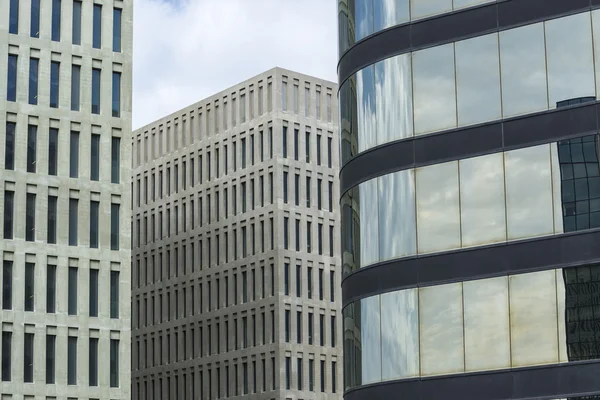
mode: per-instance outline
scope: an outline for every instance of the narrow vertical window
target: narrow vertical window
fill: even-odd
[[[113,71],[112,76],[112,117],[120,117],[121,111],[121,73]]]
[[[120,138],[113,136],[111,144],[111,183],[120,183]]]
[[[288,217],[284,217],[284,223],[283,227],[284,233],[283,231],[284,239],[284,249],[288,249],[289,245],[289,231],[288,233],[289,225],[289,219]]]
[[[110,317],[115,319],[119,318],[119,271],[111,271],[110,278]]]
[[[287,109],[287,82],[282,82],[282,107],[283,111],[286,111]]]
[[[282,187],[283,193],[283,199],[284,203],[288,204],[288,172],[284,171],[283,174],[283,189]]]
[[[310,105],[310,88],[306,87],[305,90],[305,116],[308,117],[309,117]]]
[[[8,57],[7,85],[7,101],[16,102],[17,84],[17,77],[18,59],[18,55],[9,54]]]
[[[56,236],[57,228],[57,197],[55,196],[49,195],[48,198],[47,226],[47,243],[52,244],[56,244],[57,240],[57,234]]]
[[[58,108],[59,104],[59,87],[60,63],[55,61],[51,61],[50,82],[50,108]]]
[[[285,369],[286,389],[289,390],[291,389],[291,357],[286,357],[285,368]]]
[[[30,32],[30,36],[34,38],[39,38],[40,30],[40,0],[31,0],[31,5]]]
[[[79,132],[71,131],[70,138],[70,166],[69,170],[70,172],[69,176],[72,178],[78,178],[79,156]]]
[[[61,33],[61,0],[52,0],[52,16],[51,41],[60,41]]]
[[[13,122],[7,122],[6,125],[5,150],[5,169],[10,170],[14,170],[15,148],[15,142],[16,124]]]
[[[122,18],[122,9],[114,8],[113,11],[113,52],[121,52],[121,40]]]
[[[19,9],[20,1],[18,0],[10,0],[9,19],[9,33],[14,34],[18,34],[18,30],[19,24],[18,25],[19,15]]]
[[[2,360],[1,364],[2,368],[2,381],[8,382],[11,381],[11,373],[12,365],[11,361],[12,345],[12,332],[2,331]]]
[[[286,263],[284,265],[284,295],[289,295],[289,265],[290,264]]]
[[[35,289],[34,285],[35,269],[35,264],[27,262],[25,265],[25,282],[24,305],[24,310],[30,312],[34,312],[34,299]]]
[[[317,165],[321,165],[321,140],[322,136],[319,134],[317,134]]]
[[[89,356],[88,358],[89,362],[89,386],[93,387],[98,386],[98,338],[89,338]]]
[[[321,106],[320,108],[321,93],[318,89],[316,92],[315,100],[316,112],[316,117],[319,121],[321,118]]]
[[[72,65],[71,84],[71,111],[80,111],[80,85],[81,65]],[[79,2],[75,2],[76,5]]]
[[[328,145],[327,149],[328,157],[328,167],[331,168],[332,168],[332,138],[328,138]]]
[[[102,6],[98,4],[93,4],[93,36],[92,40],[93,48],[100,49],[102,44]]]
[[[48,166],[48,175],[57,175],[58,153],[58,129],[54,128],[49,129]]]
[[[100,134],[92,134],[91,139],[91,164],[90,179],[93,181],[99,181],[100,159]]]
[[[326,361],[322,360],[320,362],[320,380],[321,392],[325,392],[325,378],[326,380],[325,373],[326,373],[325,368],[325,362]]]
[[[331,321],[331,326],[330,330],[331,336],[331,346],[334,347],[335,347],[336,343],[336,319],[335,315],[330,317]]]
[[[72,30],[72,44],[77,45],[81,45],[81,31],[82,9],[82,2],[77,0],[73,2],[73,7]]]
[[[90,269],[89,286],[89,317],[98,317],[98,305],[99,283],[99,269]]]
[[[76,267],[69,267],[68,272],[68,315],[77,315],[77,291],[78,293],[77,287],[78,271]]]
[[[287,127],[285,126],[283,127],[282,136],[282,147],[283,157],[286,158],[287,158]]]
[[[99,236],[98,232],[99,228],[99,202],[91,200],[90,205],[90,233],[89,231],[90,236],[89,240],[90,244],[90,248],[98,248],[99,244]]]
[[[290,310],[285,310],[284,317],[284,321],[285,327],[284,325],[285,333],[285,341],[289,343],[290,341],[290,325],[291,323],[290,318],[290,314],[291,314]]]
[[[2,309],[7,310],[12,310],[12,278],[13,274],[12,272],[13,266],[13,262],[8,260],[3,260],[2,283]]]
[[[101,90],[100,91],[101,79],[101,70],[93,67],[92,72],[92,97],[91,102],[92,100],[91,112],[94,114],[100,114]]]
[[[27,166],[27,172],[34,173],[36,172],[36,168],[37,132],[37,125],[28,125],[27,148],[27,154],[26,158]]]
[[[293,88],[293,107],[294,113],[298,114],[299,104],[298,106],[299,100],[298,98],[299,94],[299,89],[298,85],[294,85]]]
[[[77,385],[77,337],[73,336],[68,336],[67,361],[67,381],[68,385]]]
[[[46,290],[46,313],[56,313],[56,265],[47,265]]]
[[[23,373],[24,383],[32,383],[33,381],[34,346],[34,333],[24,333],[24,342]]]
[[[299,157],[299,131],[298,129],[294,129],[294,160],[298,161]]]
[[[78,240],[78,199],[71,198],[69,201],[69,224],[68,241],[70,246],[77,246]]]
[[[4,197],[4,239],[13,239],[14,223],[13,219],[14,217],[14,192],[12,191],[5,190]]]
[[[111,339],[110,342],[110,387],[119,387],[119,340]]]
[[[119,220],[120,204],[111,203],[111,233],[110,240],[111,250],[119,250]]]
[[[46,384],[55,384],[55,374],[56,352],[56,335],[46,335]]]
[[[331,122],[332,120],[332,103],[331,105],[332,98],[331,94],[328,93],[326,99],[327,117],[327,122]]]
[[[38,105],[38,86],[39,64],[39,59],[35,58],[30,58],[29,69],[29,95],[28,100],[29,104],[34,105]]]

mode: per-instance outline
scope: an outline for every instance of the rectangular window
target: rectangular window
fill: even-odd
[[[68,238],[70,246],[77,246],[78,240],[78,199],[74,199],[70,198],[69,201],[69,231]]]
[[[326,373],[325,368],[325,362],[326,361],[322,360],[320,362],[320,376],[321,392],[325,392],[325,378],[326,380],[325,373]]]
[[[328,150],[327,148],[328,156],[328,167],[331,168],[332,168],[332,138],[328,138]]]
[[[113,71],[112,76],[112,117],[120,117],[121,112],[121,73]]]
[[[283,127],[282,136],[282,145],[283,157],[286,158],[287,158],[287,127],[285,126]]]
[[[77,337],[71,336],[68,337],[67,360],[67,372],[68,378],[67,376],[68,385],[77,385]]]
[[[39,65],[39,59],[35,58],[30,58],[29,69],[29,93],[28,100],[29,104],[34,105],[38,105],[38,87]]]
[[[306,87],[305,88],[305,116],[308,117],[309,117],[310,105],[310,88]]]
[[[34,352],[34,333],[24,333],[24,355],[23,359],[24,373],[24,383],[33,383],[33,374]]]
[[[35,264],[27,262],[25,264],[25,282],[24,305],[24,310],[27,312],[34,312],[35,296],[34,298],[35,292],[34,280],[35,278]]]
[[[286,357],[285,369],[286,389],[289,390],[291,389],[291,375],[290,377],[291,371],[291,357]]]
[[[331,346],[334,347],[335,347],[336,343],[336,319],[335,315],[330,317],[331,321],[331,326],[330,330],[331,336]]]
[[[31,0],[31,7],[30,30],[30,36],[34,38],[39,38],[40,30],[40,0]]]
[[[288,217],[284,217],[283,233],[284,239],[284,249],[288,249],[289,247],[289,219]]]
[[[331,370],[332,388],[332,393],[336,393],[337,390],[336,385],[336,362],[334,361],[332,361],[331,366]]]
[[[299,131],[298,129],[294,129],[294,160],[298,161],[299,157]]]
[[[303,363],[302,358],[297,358],[297,380],[298,390],[303,390]]]
[[[120,221],[119,223],[120,205],[113,203],[111,205],[111,234],[110,238],[111,242],[111,250],[119,250],[119,229]]]
[[[302,313],[301,311],[297,311],[296,332],[297,330],[297,343],[301,343],[302,341]]]
[[[297,115],[298,111],[299,105],[298,106],[299,100],[298,98],[299,94],[299,89],[298,85],[293,85],[293,107],[294,113],[296,113]]]
[[[70,178],[78,178],[79,156],[79,132],[71,131],[70,138]]]
[[[283,199],[284,203],[288,204],[288,172],[283,171]]]
[[[81,66],[79,65],[72,65],[71,84],[71,111],[80,111],[80,88]],[[78,2],[73,3],[78,5]]]
[[[78,293],[77,287],[78,271],[76,267],[69,267],[68,272],[68,315],[77,315],[77,291]]]
[[[241,140],[241,169],[246,168],[246,152],[247,154],[246,145],[246,140],[247,139],[243,138]]]
[[[81,45],[81,32],[82,10],[82,1],[74,1],[73,4],[72,32],[72,44],[77,45]]]
[[[7,85],[7,101],[16,102],[17,86],[17,79],[18,59],[18,55],[9,54],[8,57]]]
[[[89,366],[88,370],[89,372],[89,386],[93,387],[98,386],[98,338],[90,338],[89,341],[89,358],[88,356]]]
[[[312,299],[312,285],[313,287],[312,280],[312,267],[308,267],[307,274],[307,292],[309,300],[311,297]]]
[[[12,365],[11,361],[12,351],[12,332],[3,331],[2,334],[2,381],[8,382],[11,381],[11,373]]]
[[[56,352],[56,335],[46,335],[46,384],[55,384],[55,374]]]
[[[322,208],[322,181],[321,179],[317,179],[317,206],[320,211]]]
[[[26,228],[25,237],[26,241],[35,241],[35,217],[36,199],[36,195],[32,193],[27,193],[26,198],[26,225],[25,230]]]
[[[111,183],[120,183],[120,138],[113,136],[111,144]],[[162,178],[161,181],[162,183]]]
[[[325,328],[324,323],[325,325],[325,316],[321,314],[320,316],[319,314],[319,319],[320,339],[320,346],[324,346],[325,344],[325,336],[324,332]]]
[[[333,182],[328,182],[328,204],[329,212],[333,212]]]
[[[332,103],[332,98],[331,94],[328,93],[326,99],[327,117],[327,122],[331,122],[332,120],[332,106],[331,101]]]
[[[313,359],[309,359],[309,391],[314,391],[314,361]]]
[[[311,179],[312,178],[308,177],[306,179],[306,207],[309,208],[311,207]]]
[[[319,223],[318,226],[318,254],[321,255],[323,254],[323,230],[323,224]]]
[[[55,61],[51,61],[50,82],[50,108],[58,108],[59,104],[59,87],[60,87],[59,83],[60,79],[59,80],[60,74],[60,63]],[[61,1],[59,0],[53,0],[56,1]]]
[[[9,33],[14,34],[18,34],[18,30],[19,10],[20,1],[18,0],[10,0],[9,19]]]
[[[89,317],[98,317],[98,307],[99,285],[99,269],[90,269],[89,286]]]
[[[284,295],[289,295],[289,265],[290,264],[286,263],[284,265]]]
[[[119,287],[120,283],[119,278],[119,271],[111,271],[110,278],[110,318],[117,319],[119,318]]]
[[[27,172],[34,173],[36,172],[37,146],[37,125],[28,125],[27,146]]]
[[[320,107],[321,93],[318,89],[316,92],[315,100],[316,112],[316,117],[319,121],[321,118],[321,109]]]
[[[122,9],[114,8],[113,11],[113,52],[121,52],[121,41],[122,19]]]
[[[61,31],[61,0],[52,0],[52,22],[51,41],[60,41]]]
[[[7,122],[6,125],[5,151],[5,169],[10,170],[14,170],[15,148],[15,144],[16,124],[13,122]]]
[[[283,111],[286,111],[287,109],[287,82],[282,82],[282,107]]]
[[[307,221],[307,228],[306,232],[307,236],[307,252],[311,253],[310,252],[312,251],[312,234],[311,236],[312,230],[312,223],[309,221]]]
[[[46,292],[46,313],[56,313],[56,265],[47,265]]]
[[[2,309],[7,310],[12,310],[12,278],[13,274],[12,272],[13,262],[8,260],[3,260],[3,267],[2,278],[3,282],[2,287]]]
[[[290,327],[291,323],[290,318],[290,310],[285,310],[284,319],[285,317],[284,321],[285,327],[284,325],[285,333],[285,342],[290,342]]]
[[[56,231],[57,233],[57,203],[58,197],[49,195],[48,198],[47,226],[47,242],[50,244],[56,244],[57,238]]]
[[[49,139],[48,162],[48,174],[56,176],[57,175],[58,157],[58,129],[54,128],[49,128]]]
[[[91,134],[91,162],[90,169],[91,167],[90,176],[91,181],[99,181],[100,159],[100,134]]]
[[[14,213],[14,192],[12,191],[5,190],[4,197],[4,239],[13,239],[13,230],[14,221],[13,223]]]
[[[101,90],[101,70],[93,67],[92,72],[92,95],[91,104],[92,102],[91,111],[94,114],[100,114]],[[94,4],[94,8],[98,7]]]
[[[295,174],[294,191],[295,201],[295,205],[298,206],[299,206],[300,202],[300,197],[299,193],[300,191],[299,184],[300,176],[299,174]]]
[[[102,6],[98,4],[94,4],[93,7],[93,48],[100,49],[102,44]]]
[[[321,165],[321,140],[322,136],[319,134],[317,134],[317,144],[316,142],[317,148],[317,164],[320,165]]]

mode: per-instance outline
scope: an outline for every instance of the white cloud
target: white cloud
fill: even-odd
[[[136,0],[134,14],[134,73],[133,96],[133,128],[137,128],[276,66],[334,81],[337,81],[337,0]]]

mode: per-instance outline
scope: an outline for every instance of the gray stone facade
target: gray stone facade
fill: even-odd
[[[340,399],[343,392],[340,299],[339,217],[337,97],[337,84],[282,69],[275,68],[133,132],[133,317],[132,380],[133,399],[207,399],[226,398],[283,399]]]
[[[2,334],[0,396],[1,400],[131,399],[130,371],[131,309],[130,192],[132,52],[132,2],[119,0],[71,1],[32,1],[2,0],[0,4],[0,207],[0,236],[0,256],[2,260],[0,321]],[[120,93],[113,93],[113,77],[120,75]],[[94,11],[102,28],[95,34]],[[120,9],[121,23],[113,23],[113,17]],[[80,80],[75,78],[75,70],[80,71]]]

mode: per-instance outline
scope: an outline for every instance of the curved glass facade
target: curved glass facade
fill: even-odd
[[[450,129],[464,127],[534,112],[557,108],[557,104],[569,99],[597,96],[600,80],[600,9],[550,20],[387,58],[357,72],[343,83],[339,91],[342,165],[361,152],[389,142]],[[452,4],[450,0],[423,1],[423,4]]]
[[[596,359],[600,358],[600,314],[595,311],[600,308],[600,264],[572,268],[552,270],[397,291],[365,298],[344,307],[344,349],[346,357],[345,382],[346,389],[365,384],[412,377],[459,373]]]
[[[486,3],[492,3],[497,0],[339,0],[338,7],[339,51],[340,55],[350,48],[358,41],[381,30],[411,21],[442,14],[451,11]]]

